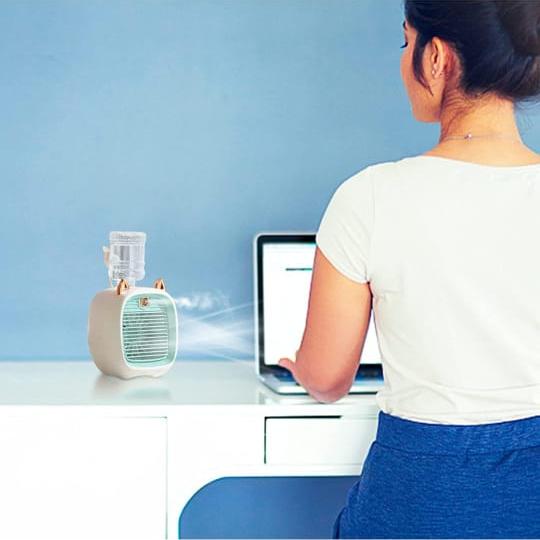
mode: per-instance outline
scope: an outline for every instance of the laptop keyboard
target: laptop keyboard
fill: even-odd
[[[275,375],[278,379],[282,380],[287,381],[293,380],[293,376],[291,372],[287,371],[285,371],[281,372],[275,373]]]
[[[291,372],[287,371],[279,372],[274,374],[279,380],[286,381],[293,381],[298,384],[295,380]],[[383,379],[380,377],[375,377],[364,374],[359,374],[357,373],[355,377],[355,381],[376,380]]]

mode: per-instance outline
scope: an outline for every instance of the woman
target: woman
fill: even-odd
[[[333,538],[496,538],[540,538],[540,156],[523,144],[514,117],[515,104],[540,96],[540,0],[471,0],[465,1],[405,0],[404,45],[400,71],[417,121],[441,123],[438,145],[420,155],[369,166],[338,186],[324,214],[318,233],[306,328],[295,360],[279,360],[318,401],[333,402],[347,394],[356,372],[369,320],[372,301],[385,382],[375,398],[380,408],[376,435],[357,480],[334,524]]]

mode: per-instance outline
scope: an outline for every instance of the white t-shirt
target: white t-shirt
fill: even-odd
[[[344,275],[357,282],[369,282],[373,297],[374,323],[383,366],[384,386],[376,395],[376,403],[386,413],[420,422],[451,424],[481,424],[540,415],[540,164],[515,166],[491,166],[435,156],[416,156],[371,165],[344,181],[335,191],[322,218],[315,242],[332,264]]]

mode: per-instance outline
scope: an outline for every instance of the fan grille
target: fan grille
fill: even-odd
[[[158,295],[148,295],[146,296],[136,296],[127,300],[123,310],[122,321],[123,348],[126,361],[132,364],[146,364],[165,363],[169,360],[171,353],[171,342],[175,341],[175,332],[171,325],[171,303],[168,298]]]

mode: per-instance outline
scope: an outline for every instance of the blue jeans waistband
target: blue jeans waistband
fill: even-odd
[[[514,420],[492,423],[472,425],[458,425],[425,423],[402,418],[379,411],[376,439],[380,444],[402,450],[415,452],[454,454],[466,452],[485,452],[515,449],[540,446],[540,415]]]

